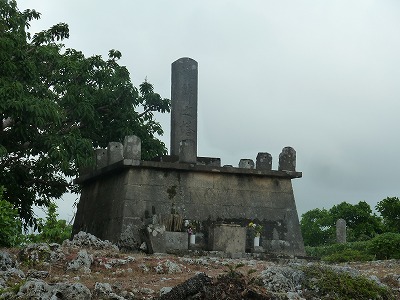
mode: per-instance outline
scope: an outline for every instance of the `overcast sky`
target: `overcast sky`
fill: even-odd
[[[84,0],[27,0],[18,2],[20,9],[32,8],[42,13],[41,20],[32,22],[31,32],[35,32],[60,22],[68,23],[71,37],[65,42],[66,46],[80,50],[87,56],[99,54],[106,58],[109,49],[116,49],[122,52],[121,64],[127,66],[136,87],[147,77],[161,96],[170,98],[170,81],[171,63],[180,57],[191,57],[199,63],[198,134],[198,156],[220,157],[223,164],[237,165],[241,158],[255,158],[258,152],[270,152],[273,157],[273,169],[277,169],[278,156],[283,147],[292,146],[297,152],[297,170],[303,172],[303,178],[292,180],[299,215],[313,208],[329,208],[344,201],[355,204],[362,200],[374,207],[377,202],[388,196],[400,196],[400,138],[399,134],[400,90],[400,0],[333,0],[329,1],[309,0],[293,1],[283,0],[206,0],[196,1],[186,0],[150,1],[123,0],[106,1]],[[60,205],[62,218],[72,218],[71,207],[74,197],[66,197]],[[170,115],[158,117],[166,134],[161,138],[169,148]]]

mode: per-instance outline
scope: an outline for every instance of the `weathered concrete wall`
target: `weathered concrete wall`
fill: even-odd
[[[81,195],[74,224],[74,229],[76,228],[93,234],[100,238],[115,241],[115,237],[119,237],[121,233],[121,227],[123,219],[124,205],[124,192],[127,184],[125,172],[116,172],[111,176],[105,176],[99,177],[94,181],[90,181],[85,184],[83,189]],[[76,233],[80,231],[75,231]]]
[[[292,178],[302,176],[295,172],[276,171],[200,166],[196,165],[153,162],[141,162],[140,166],[130,165],[122,161],[103,170],[80,179],[83,184],[83,190],[74,227],[74,232],[84,229],[100,238],[117,242],[123,234],[134,242],[139,238],[135,230],[155,216],[162,219],[166,217],[172,212],[178,213],[185,219],[201,221],[202,230],[207,237],[210,226],[219,221],[232,222],[245,226],[251,221],[255,220],[263,225],[264,229],[261,238],[262,246],[270,252],[294,255],[304,255],[304,249],[291,182]]]

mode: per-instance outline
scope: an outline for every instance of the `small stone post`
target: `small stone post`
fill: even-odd
[[[272,157],[270,153],[264,152],[259,152],[256,159],[256,169],[262,170],[266,170],[271,171],[272,169]]]
[[[181,58],[172,63],[171,70],[171,148],[170,155],[179,155],[181,141],[190,140],[194,143],[195,154],[197,158],[197,108],[198,86],[198,63],[194,60],[190,58]]]
[[[252,169],[254,169],[254,161],[251,159],[240,159],[239,164],[239,168]]]
[[[291,147],[284,147],[281,152],[279,156],[279,163],[278,170],[281,171],[295,171],[296,167],[296,151]]]
[[[343,219],[338,219],[336,223],[336,237],[337,243],[346,243],[346,221]]]
[[[136,165],[140,164],[141,156],[141,142],[140,138],[134,135],[130,136],[125,136],[124,140],[123,149],[123,158],[126,160],[131,160],[131,164]]]
[[[123,160],[123,147],[122,143],[116,142],[110,142],[108,145],[107,151],[108,159],[108,165],[110,165],[119,161]]]

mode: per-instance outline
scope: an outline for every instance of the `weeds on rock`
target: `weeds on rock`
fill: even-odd
[[[391,291],[387,288],[379,285],[363,276],[355,276],[345,272],[338,272],[328,267],[317,265],[303,267],[302,269],[307,278],[304,283],[304,295],[306,299],[311,299],[315,297],[319,299],[325,299],[358,300],[371,299],[394,300],[395,298]]]
[[[251,276],[256,270],[251,269],[245,274],[239,271],[240,268],[244,267],[244,264],[238,264],[236,265],[227,265],[228,268],[225,273],[212,280],[212,283],[206,286],[201,293],[197,294],[193,299],[229,299],[233,300],[246,299],[257,299],[261,300],[268,299],[278,299],[273,294],[268,291],[258,282],[256,277]]]

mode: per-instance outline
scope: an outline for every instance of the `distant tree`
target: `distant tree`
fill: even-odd
[[[336,241],[336,221],[343,218],[346,222],[347,230],[347,241],[356,241],[369,239],[383,232],[381,218],[372,213],[370,206],[364,201],[360,201],[359,203],[354,205],[344,202],[334,206],[330,210],[323,209],[321,210],[317,208],[309,211],[302,215],[300,224],[305,245],[310,246],[315,246],[333,243]]]
[[[48,207],[47,211],[47,215],[45,220],[41,218],[37,219],[39,233],[26,236],[27,241],[35,243],[57,243],[62,244],[63,241],[70,238],[72,230],[72,225],[68,224],[66,220],[62,220],[58,219],[57,206],[55,203],[51,203]]]
[[[300,224],[303,238],[305,245],[310,246],[317,246],[325,244],[332,242],[333,234],[332,220],[329,212],[325,209],[320,209],[316,208],[307,212],[302,215]]]
[[[379,202],[376,206],[376,210],[380,213],[383,219],[384,228],[386,232],[400,233],[400,199],[397,197],[387,197]]]
[[[161,126],[154,118],[154,112],[169,112],[170,102],[154,92],[152,85],[145,81],[137,90],[131,82],[128,70],[117,62],[121,55],[120,51],[110,50],[108,59],[103,60],[101,56],[85,57],[80,51],[65,48],[61,42],[70,36],[67,24],[62,23],[55,25],[49,29],[32,35],[27,30],[32,20],[40,18],[40,14],[34,10],[19,11],[15,0],[0,1],[0,173],[0,185],[5,187],[4,198],[18,210],[26,225],[33,225],[35,220],[32,211],[32,205],[48,207],[53,199],[60,198],[66,191],[77,191],[75,187],[66,179],[77,175],[79,168],[93,164],[93,148],[106,146],[111,141],[122,141],[125,135],[135,134],[142,139],[142,157],[146,159],[166,153],[165,145],[155,136],[163,133]]]
[[[346,220],[347,232],[347,240],[352,241],[367,240],[372,238],[376,235],[382,232],[382,225],[381,218],[372,213],[372,210],[369,204],[364,201],[361,201],[357,204],[353,205],[346,202],[341,203],[332,207],[329,212],[335,223],[340,218]]]

